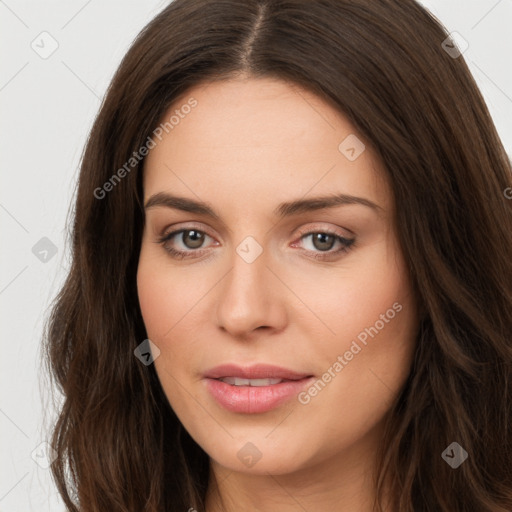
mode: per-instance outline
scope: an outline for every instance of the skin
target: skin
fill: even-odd
[[[194,87],[174,102],[164,119],[193,96],[198,105],[158,142],[146,158],[143,183],[145,203],[155,193],[165,192],[208,203],[218,213],[219,219],[160,206],[147,209],[137,277],[140,305],[148,336],[161,351],[154,364],[167,399],[188,432],[210,457],[211,482],[207,496],[207,511],[260,511],[333,510],[370,511],[374,492],[371,476],[386,417],[410,370],[418,320],[416,303],[396,235],[393,196],[382,167],[368,143],[358,158],[351,162],[337,147],[351,133],[364,141],[349,121],[328,103],[300,87],[279,80],[244,77]],[[207,391],[202,377],[205,371],[224,362],[274,364],[322,378],[364,329],[374,325],[396,303],[402,307],[362,349],[305,405],[294,398],[274,410],[257,414],[234,413],[223,409]],[[379,212],[360,204],[341,205],[280,219],[272,213],[279,203],[336,192],[362,197],[380,206]],[[167,241],[165,246],[191,253],[203,250],[203,255],[175,260],[157,240],[176,229],[196,229],[206,233],[203,243],[182,233]],[[333,233],[356,240],[347,252],[332,254],[342,246],[331,239],[315,245],[312,236],[300,232]],[[250,235],[264,251],[250,264],[235,250]],[[256,446],[262,457],[249,468],[236,455],[249,442]],[[332,253],[324,262],[313,257]]]

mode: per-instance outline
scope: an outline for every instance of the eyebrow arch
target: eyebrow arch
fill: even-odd
[[[301,199],[282,203],[278,205],[273,214],[279,218],[283,218],[311,211],[315,211],[339,206],[356,204],[365,206],[380,214],[383,212],[383,208],[375,203],[365,198],[344,194],[333,194],[305,199]],[[211,206],[206,203],[197,201],[163,192],[159,192],[151,196],[145,204],[145,210],[155,207],[164,207],[176,209],[192,213],[204,215],[220,221],[220,217]]]

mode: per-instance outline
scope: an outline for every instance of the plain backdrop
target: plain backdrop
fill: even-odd
[[[109,1],[89,0],[45,1],[0,0],[0,34],[2,57],[0,61],[1,149],[0,227],[2,242],[0,277],[1,345],[0,446],[0,512],[64,511],[47,467],[52,450],[46,444],[44,398],[48,393],[45,376],[40,367],[40,349],[42,328],[49,304],[62,283],[69,263],[65,232],[82,150],[110,79],[135,36],[169,1]],[[463,55],[482,91],[508,153],[512,156],[512,74],[510,65],[512,44],[512,3],[508,0],[426,0],[422,1],[449,30],[458,32],[470,44]]]

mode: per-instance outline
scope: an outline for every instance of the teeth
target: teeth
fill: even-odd
[[[254,386],[256,387],[261,386],[265,386],[274,385],[279,383],[283,381],[283,379],[276,378],[258,379],[247,379],[232,377],[226,377],[224,378],[218,379],[230,385],[241,386]]]

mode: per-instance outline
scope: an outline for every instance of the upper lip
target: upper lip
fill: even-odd
[[[272,365],[262,364],[256,364],[249,366],[241,366],[234,364],[223,364],[210,369],[204,373],[204,377],[215,379],[227,377],[234,377],[248,379],[256,379],[277,378],[289,380],[299,380],[313,375],[310,374],[298,372],[285,368]]]

